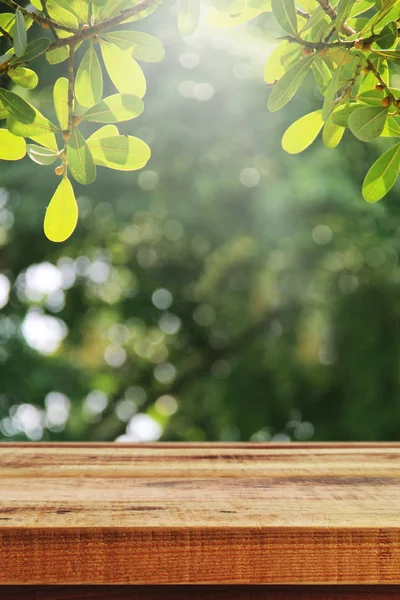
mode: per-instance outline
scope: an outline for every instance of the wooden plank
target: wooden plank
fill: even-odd
[[[0,584],[353,584],[400,584],[400,444],[309,444],[142,444],[0,445]]]
[[[356,600],[398,600],[400,596],[400,587],[396,586],[270,586],[187,586],[182,586],[9,586],[0,587],[0,598],[7,600]]]

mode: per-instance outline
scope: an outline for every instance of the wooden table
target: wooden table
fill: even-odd
[[[7,600],[261,600],[400,600],[400,443],[362,444],[289,443],[195,444],[7,444],[0,444],[0,598]]]

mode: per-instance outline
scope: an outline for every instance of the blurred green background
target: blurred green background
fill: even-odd
[[[263,68],[277,33],[268,15],[236,29],[214,29],[204,23],[193,37],[181,39],[172,6],[166,6],[135,26],[160,38],[166,46],[166,59],[158,64],[142,64],[148,81],[144,115],[120,128],[149,142],[153,156],[143,171],[123,174],[99,168],[96,183],[87,187],[75,185],[81,214],[78,229],[65,244],[53,244],[44,237],[41,221],[58,181],[51,167],[41,167],[28,161],[0,164],[0,438],[4,441],[141,441],[160,440],[183,441],[398,440],[400,419],[400,213],[398,184],[381,204],[367,205],[361,198],[361,182],[379,152],[377,145],[360,143],[348,133],[337,150],[326,150],[319,140],[301,156],[285,155],[279,142],[286,127],[296,118],[320,106],[321,99],[312,79],[306,80],[299,95],[282,112],[270,114],[265,106],[269,90],[263,82]],[[64,64],[49,68],[44,60],[40,65],[40,93],[33,98],[42,112],[52,118],[51,84],[64,73]]]

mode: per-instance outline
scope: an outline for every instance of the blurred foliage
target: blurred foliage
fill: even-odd
[[[257,20],[235,32],[210,30],[205,25],[192,37],[181,40],[168,5],[157,19],[143,21],[143,27],[161,39],[167,48],[164,62],[145,67],[149,90],[143,115],[127,126],[125,132],[141,137],[152,146],[152,157],[145,170],[134,174],[102,171],[91,188],[77,187],[81,218],[74,236],[63,245],[51,244],[42,234],[41,222],[55,177],[40,177],[30,162],[1,164],[0,178],[0,434],[3,440],[170,440],[174,441],[233,440],[394,440],[398,439],[400,343],[399,330],[400,302],[400,213],[396,186],[381,205],[368,205],[361,199],[360,184],[371,161],[379,154],[379,144],[364,144],[349,136],[336,151],[328,151],[319,141],[299,157],[286,155],[280,145],[282,133],[293,119],[307,113],[321,101],[311,78],[298,98],[279,114],[269,114],[266,105],[268,90],[262,83],[263,67],[269,53],[274,29],[265,16],[272,38],[266,40]],[[51,112],[52,71],[42,63],[40,108]]]

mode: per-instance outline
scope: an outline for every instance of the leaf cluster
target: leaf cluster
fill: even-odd
[[[44,166],[56,164],[55,173],[63,178],[48,206],[44,222],[45,233],[50,240],[61,243],[71,235],[77,223],[78,210],[70,177],[83,186],[95,181],[97,167],[128,171],[140,169],[148,162],[151,153],[147,143],[133,136],[121,135],[116,124],[136,118],[143,112],[146,81],[140,62],[157,62],[164,58],[164,49],[161,42],[152,35],[132,29],[130,25],[155,11],[163,0],[32,0],[33,10],[29,11],[12,0],[1,0],[11,11],[0,15],[0,34],[7,39],[10,47],[0,58],[0,74],[9,76],[13,88],[0,88],[0,118],[6,121],[0,132],[0,159],[19,160],[26,155],[37,164]],[[400,92],[396,85],[396,70],[399,60],[400,0],[223,0],[212,0],[208,18],[215,27],[239,25],[264,13],[272,12],[284,34],[265,66],[264,81],[272,88],[268,100],[268,109],[273,112],[282,109],[291,100],[307,77],[313,77],[321,95],[321,108],[306,115],[291,125],[283,136],[282,145],[288,153],[298,153],[307,148],[321,132],[324,145],[333,149],[340,143],[346,128],[361,142],[372,142],[380,138],[398,139],[371,167],[365,178],[362,191],[366,201],[374,202],[382,198],[396,182],[400,167]],[[44,54],[50,65],[65,64],[66,73],[55,82],[53,92],[54,107],[58,122],[54,124],[27,99],[38,84],[38,75],[30,66],[31,61]],[[196,30],[204,5],[198,0],[178,0],[177,25],[182,35],[190,35]],[[32,25],[38,25],[52,34],[28,39],[28,32]],[[103,73],[108,74],[116,92],[104,97]],[[100,124],[100,128],[89,136],[85,135],[85,122]],[[76,51],[82,47],[82,57],[77,65]]]

